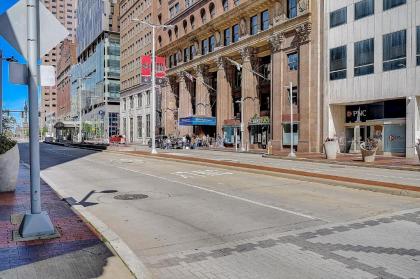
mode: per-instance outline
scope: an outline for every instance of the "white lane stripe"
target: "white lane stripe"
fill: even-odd
[[[175,183],[194,188],[202,190],[208,192],[216,194],[230,198],[235,199],[246,202],[263,207],[268,208],[287,213],[295,215],[313,220],[321,220],[327,222],[329,221],[325,220],[298,212],[278,207],[266,204],[248,199],[237,196],[232,195],[203,187],[183,182],[178,181],[163,177],[138,171],[123,167],[115,165],[113,167],[136,173],[147,176],[152,177],[170,182]],[[86,158],[80,158],[83,160],[90,161],[95,163],[99,163],[96,161],[90,160]],[[77,157],[67,154],[61,154],[63,155],[73,157]],[[53,152],[59,154],[59,152]]]
[[[194,188],[202,190],[208,192],[220,195],[226,197],[246,202],[263,207],[264,207],[291,214],[306,218],[313,220],[321,220],[327,222],[326,220],[301,213],[282,208],[266,204],[248,199],[237,196],[232,195],[203,187],[183,182],[178,181],[163,177],[134,170],[123,167],[117,166],[113,166],[127,171],[128,171],[141,174],[142,175],[148,176],[167,181],[173,183],[175,183]]]

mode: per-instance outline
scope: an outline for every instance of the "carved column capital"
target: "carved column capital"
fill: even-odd
[[[226,62],[224,58],[224,57],[221,56],[217,58],[215,62],[216,62],[216,63],[218,70],[224,70],[226,66]]]
[[[201,64],[199,65],[198,65],[194,67],[194,71],[196,72],[198,76],[203,76],[207,75],[209,68],[209,66],[205,64]]]
[[[242,58],[243,61],[250,60],[255,57],[255,49],[252,47],[245,47],[240,50],[240,54]]]
[[[280,33],[276,33],[271,36],[270,36],[269,40],[271,48],[271,49],[273,53],[278,52],[280,51],[283,43],[285,39],[284,33],[282,32],[278,32]]]
[[[302,44],[310,40],[310,35],[312,30],[312,26],[311,23],[307,22],[299,26],[295,29],[296,35],[295,39],[294,39],[292,44],[297,47]]]

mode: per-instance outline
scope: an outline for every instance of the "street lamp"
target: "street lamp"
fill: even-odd
[[[1,135],[3,131],[2,116],[3,118],[2,101],[2,63],[3,61],[12,62],[18,62],[13,56],[5,58],[3,58],[1,49],[0,51],[0,133]]]
[[[290,136],[291,144],[290,142],[291,149],[289,155],[288,153],[288,157],[295,158],[296,156],[294,150],[294,138],[293,131],[294,133],[293,112],[293,84],[294,83],[290,82],[289,86],[289,90],[290,108]]]
[[[241,139],[241,151],[244,152],[245,152],[244,139],[244,115],[243,110],[244,100],[242,96],[241,98],[238,102],[237,100],[236,103],[239,103],[241,108],[241,121],[240,125]]]
[[[156,121],[156,88],[155,90],[156,84],[155,76],[156,68],[156,60],[155,47],[156,49],[155,42],[155,30],[158,28],[171,28],[171,29],[175,27],[174,25],[159,25],[151,24],[142,20],[136,19],[132,19],[133,22],[137,22],[145,25],[151,28],[152,30],[152,85],[152,126],[151,124],[152,132],[151,130],[152,138],[152,148],[151,153],[153,154],[157,154],[155,139],[156,137],[155,131]]]

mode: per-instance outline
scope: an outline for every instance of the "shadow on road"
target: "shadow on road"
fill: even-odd
[[[98,151],[68,147],[49,144],[44,143],[40,143],[40,164],[41,170],[44,170],[54,166],[62,164],[81,158],[97,153]],[[30,156],[29,151],[29,143],[19,143],[20,160],[25,163],[29,164],[29,160]]]

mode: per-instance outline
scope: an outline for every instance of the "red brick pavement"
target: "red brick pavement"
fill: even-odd
[[[42,182],[41,187],[42,194],[43,210],[48,212],[54,225],[62,237],[48,240],[38,240],[23,242],[17,242],[12,240],[12,231],[18,229],[18,225],[12,225],[10,221],[10,215],[18,213],[22,214],[30,210],[30,199],[29,170],[21,165],[16,192],[8,193],[0,193],[0,272],[6,270],[28,264],[91,247],[102,243],[96,234],[74,213],[66,202],[62,201],[48,185]]]

